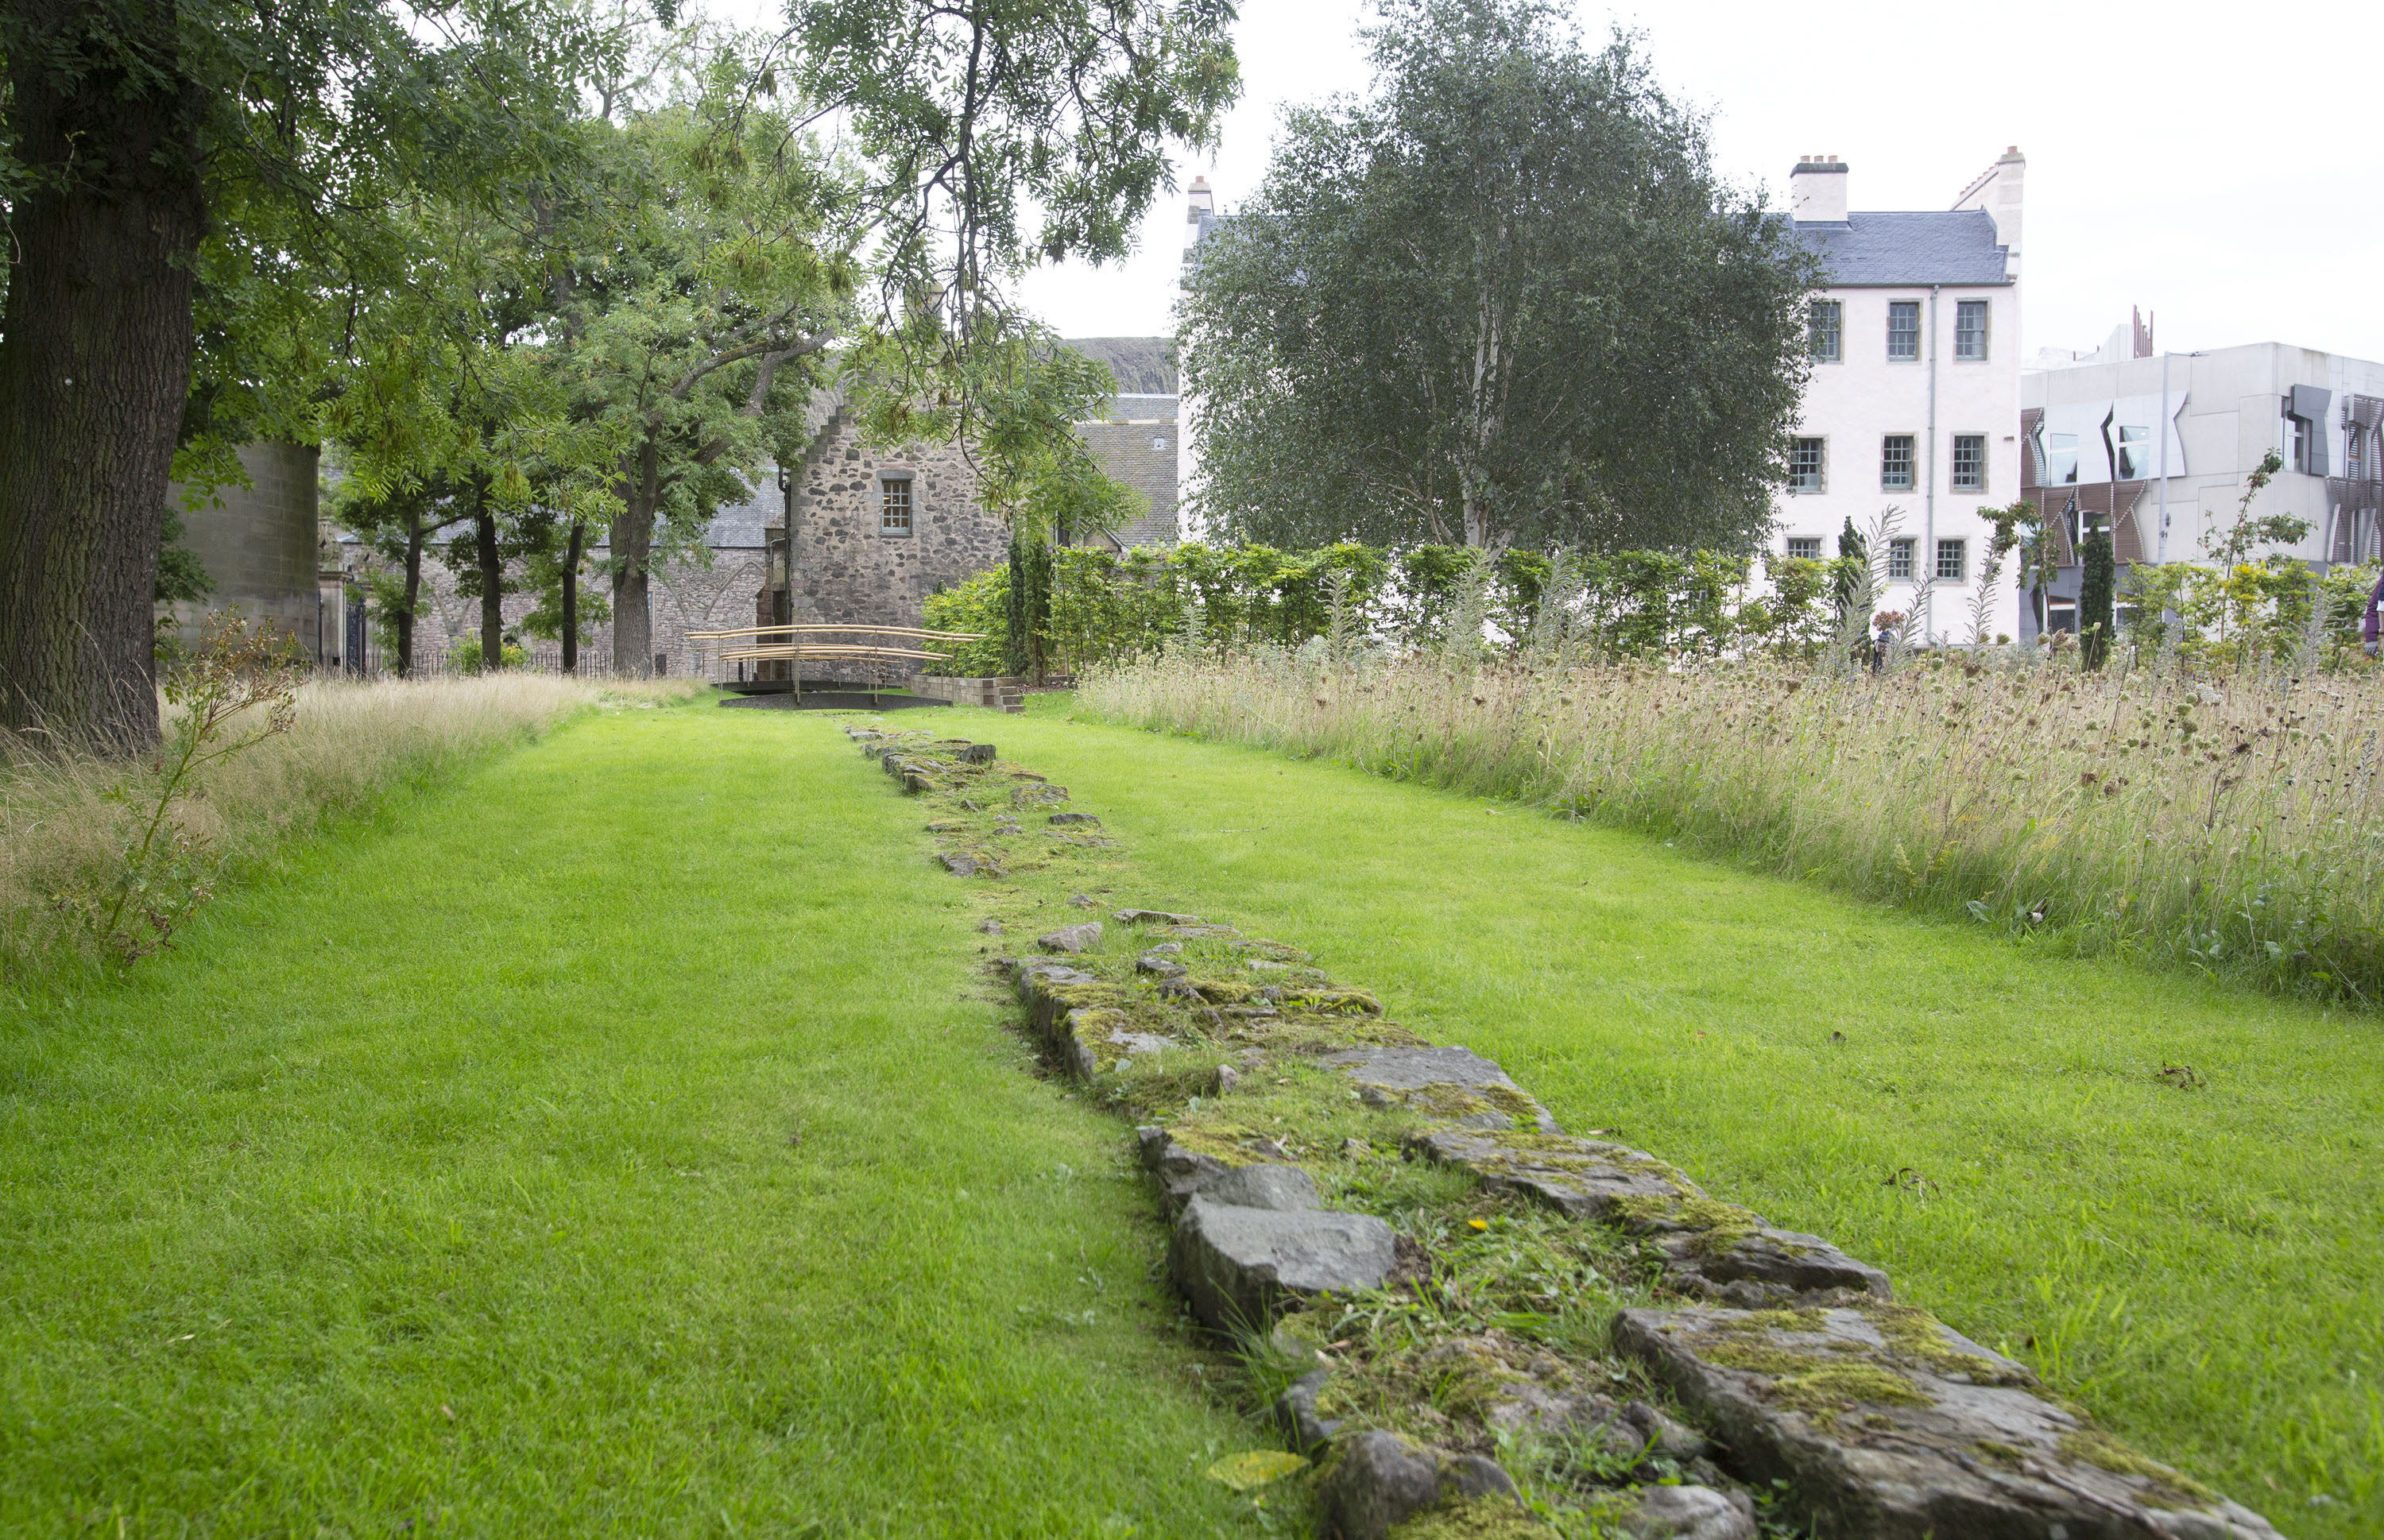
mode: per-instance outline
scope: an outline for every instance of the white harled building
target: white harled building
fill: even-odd
[[[2019,368],[2021,213],[2025,159],[2014,146],[1971,181],[1944,211],[1852,212],[1848,165],[1833,156],[1807,156],[1791,172],[1793,233],[1821,258],[1824,281],[1808,312],[1812,370],[1793,440],[1790,483],[1778,499],[1774,551],[1790,555],[1833,557],[1846,520],[1867,535],[1887,507],[1900,511],[1896,540],[1872,559],[1887,579],[1886,608],[1919,613],[1933,641],[1970,642],[1983,619],[1984,639],[2018,634],[2020,606],[2009,560],[1995,580],[1983,613],[1977,606],[1993,527],[1980,514],[2021,497]]]

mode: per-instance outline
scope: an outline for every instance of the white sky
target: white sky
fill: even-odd
[[[1724,176],[1785,205],[1787,172],[1801,154],[1835,155],[1847,163],[1854,210],[1941,209],[2010,143],[2028,155],[2022,347],[2093,348],[2139,304],[2155,317],[2158,345],[2176,352],[2272,340],[2384,361],[2384,5],[2341,0],[2274,5],[2028,0],[1966,6],[1715,0],[1658,7],[1638,0],[1613,6],[1574,0],[1574,16],[1594,41],[1615,23],[1642,31],[1659,82],[1676,98],[1710,111],[1715,158]],[[1235,36],[1246,89],[1214,153],[1179,163],[1179,187],[1205,173],[1228,214],[1264,173],[1280,107],[1363,87],[1368,74],[1355,29],[1372,11],[1364,0],[1244,0]],[[1074,264],[1029,275],[1024,299],[1066,337],[1171,333],[1185,209],[1180,190],[1152,209],[1135,256],[1105,269]],[[765,25],[780,8],[771,0],[712,0],[715,14]]]
[[[1708,2],[1694,5],[1574,7],[1593,39],[1615,22],[1642,31],[1659,81],[1673,96],[1710,110],[1717,165],[1731,180],[1761,185],[1783,207],[1787,172],[1801,154],[1835,155],[1848,163],[1854,210],[1941,209],[2010,143],[2028,155],[2022,357],[2045,345],[2093,349],[2136,304],[2155,316],[2158,345],[2177,352],[2269,340],[2384,360],[2384,6],[2340,0],[2271,6],[2038,1],[1968,6]],[[1236,41],[1246,88],[1214,154],[1180,164],[1179,183],[1205,173],[1227,213],[1263,174],[1280,107],[1363,87],[1368,73],[1354,30],[1370,10],[1358,0],[1244,0]],[[1067,337],[1169,333],[1185,209],[1180,192],[1151,212],[1136,256],[1107,270],[1074,266],[1031,274],[1024,298]]]

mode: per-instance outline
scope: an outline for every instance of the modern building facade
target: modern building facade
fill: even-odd
[[[2022,494],[2019,433],[2020,245],[2025,160],[2015,146],[1971,181],[1944,211],[1853,212],[1848,164],[1830,156],[1806,157],[1791,172],[1792,232],[1821,259],[1824,284],[1807,312],[1812,369],[1793,438],[1789,483],[1776,500],[1778,554],[1832,557],[1846,522],[1867,535],[1890,509],[1895,514],[1892,541],[1872,558],[1886,578],[1886,607],[1918,614],[1930,640],[1963,642],[2017,632],[2021,609],[2010,569],[1989,570],[1990,523],[1981,511],[2011,503]]]
[[[2027,615],[2030,630],[2075,628],[2078,541],[2090,529],[2109,528],[2118,563],[2207,560],[2206,538],[2233,525],[2249,478],[2270,451],[2278,453],[2284,468],[2253,505],[2255,515],[2286,515],[2306,521],[2311,532],[2291,553],[2316,566],[2376,561],[2384,549],[2384,365],[2280,343],[2266,342],[2187,354],[2154,353],[2150,329],[2135,327],[2128,357],[2111,344],[2083,361],[2027,372],[2021,379],[2025,490],[2046,519],[2060,570],[2040,615]]]

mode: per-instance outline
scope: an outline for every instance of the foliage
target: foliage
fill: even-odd
[[[1831,564],[1773,557],[1767,595],[1748,598],[1749,560],[1716,553],[1623,552],[1587,557],[1509,551],[1490,562],[1461,547],[1425,545],[1386,551],[1349,542],[1305,552],[1188,542],[1172,548],[1115,553],[1084,546],[1049,548],[1038,571],[1019,560],[927,602],[930,627],[992,632],[994,639],[931,669],[967,675],[996,660],[1015,671],[1038,655],[1056,672],[1074,673],[1092,662],[1154,654],[1185,640],[1190,615],[1201,638],[1230,647],[1260,640],[1293,647],[1339,637],[1338,649],[1442,648],[1465,634],[1468,608],[1495,647],[1598,656],[1678,654],[1715,656],[1759,648],[1785,656],[1814,656],[1832,634],[1831,611],[1821,602],[1838,570]],[[1011,595],[1021,569],[1044,589],[1034,643],[1010,648],[1020,617]]]
[[[1934,654],[1880,677],[1750,660],[1596,663],[1522,656],[1455,679],[1433,654],[1367,656],[1339,666],[1315,653],[1260,646],[1205,662],[1175,656],[1108,665],[1083,687],[1086,700],[1115,719],[1346,759],[1389,775],[1534,801],[1573,815],[1652,832],[1782,875],[1822,874],[1856,893],[1960,920],[2297,993],[2384,1007],[2384,778],[2376,774],[2370,721],[2384,703],[2384,670],[2354,654],[2323,682],[2286,671],[2237,677],[2223,692],[2189,675],[2140,666],[2083,673],[2032,648]]]
[[[210,618],[199,646],[176,659],[163,688],[171,707],[168,737],[146,775],[122,777],[102,795],[126,811],[116,824],[117,858],[101,883],[63,888],[52,894],[55,905],[76,918],[100,948],[124,964],[163,949],[190,914],[212,897],[215,855],[197,841],[179,813],[186,801],[201,794],[201,773],[292,728],[295,714],[295,690],[306,660],[279,628],[229,612]]]
[[[1804,300],[1813,264],[1782,226],[1713,176],[1700,119],[1666,99],[1629,39],[1588,51],[1543,0],[1396,0],[1370,33],[1376,84],[1365,99],[1290,113],[1265,182],[1199,249],[1183,315],[1186,387],[1203,420],[1203,462],[1191,501],[1235,537],[1292,544],[1355,539],[1373,543],[1746,550],[1764,529],[1805,368]]]
[[[155,601],[161,603],[201,602],[216,590],[216,584],[195,554],[180,543],[188,533],[178,510],[168,506],[162,515],[161,547],[155,588]]]
[[[792,0],[786,36],[798,50],[792,73],[805,100],[849,117],[867,173],[862,195],[876,230],[880,337],[907,366],[889,372],[929,388],[960,354],[950,346],[1011,336],[1012,318],[1003,287],[1025,261],[1115,260],[1129,252],[1139,219],[1171,175],[1167,146],[1207,147],[1240,85],[1228,30],[1235,11],[1226,0],[982,0],[962,8],[922,0]]]
[[[923,626],[927,629],[979,634],[984,640],[968,643],[937,643],[932,650],[948,651],[946,659],[929,665],[928,673],[961,677],[987,677],[1004,674],[1007,660],[1009,570],[1006,565],[975,576],[925,598]]]
[[[481,645],[478,637],[468,637],[454,644],[452,660],[457,671],[466,674],[477,674],[484,671]],[[527,650],[517,643],[507,640],[502,645],[499,668],[513,669],[526,666],[528,661]]]
[[[2109,654],[2115,631],[2114,593],[2116,565],[2113,539],[2107,528],[2097,527],[2082,540],[2080,553],[2081,568],[2079,614],[2081,662],[2088,670],[2101,669]]]

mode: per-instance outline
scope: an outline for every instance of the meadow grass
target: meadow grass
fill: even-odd
[[[916,811],[826,721],[784,714],[612,706],[431,792],[400,792],[205,909],[168,955],[0,1014],[0,1533],[114,1535],[1205,1535],[1258,1521],[1198,1471],[1259,1437],[1212,1401],[1157,1267],[1163,1236],[1117,1124],[1033,1077],[966,921],[965,888],[929,865]]]
[[[2340,673],[2197,680],[2170,666],[2086,671],[2028,648],[1925,655],[1882,676],[1751,661],[1572,663],[1555,656],[1463,665],[1432,653],[1354,666],[1261,649],[1223,657],[1168,657],[1092,672],[1082,699],[1105,719],[1337,759],[1394,777],[1531,801],[1665,838],[1766,873],[1816,878],[1852,892],[2006,930],[2056,937],[2081,952],[2118,954],[2306,996],[2384,1004],[2384,675],[2360,663]]]
[[[299,686],[292,727],[207,768],[169,811],[214,871],[231,882],[267,866],[289,845],[404,787],[422,787],[487,753],[552,728],[602,700],[649,705],[689,698],[689,682],[586,681],[522,673],[420,681],[315,679]],[[123,868],[125,834],[156,801],[157,767],[154,762],[110,760],[29,741],[0,741],[0,969],[21,987],[96,959],[57,901],[61,895],[105,890]],[[242,734],[255,727],[253,712],[231,724]]]
[[[1701,861],[1663,841],[1315,761],[1072,719],[1068,697],[1033,697],[1025,719],[960,711],[947,730],[984,737],[1062,783],[1127,847],[1140,883],[1130,901],[1197,912],[1310,948],[1337,978],[1377,989],[1399,1021],[1496,1058],[1574,1131],[1604,1130],[1684,1166],[1713,1191],[1887,1268],[1904,1298],[2029,1361],[2129,1441],[2261,1509],[2303,1540],[2384,1534],[2384,1062],[2373,1016],[2135,967]]]

